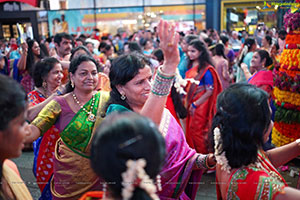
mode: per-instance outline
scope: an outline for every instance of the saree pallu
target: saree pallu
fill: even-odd
[[[44,133],[43,137],[40,137],[35,141],[33,143],[35,158],[34,156],[33,170],[37,180],[37,183],[40,189],[41,193],[41,199],[51,199],[50,187],[45,187],[50,184],[50,181],[53,174],[53,163],[55,144],[59,137],[59,131],[54,125],[45,133]],[[44,101],[46,98],[36,90],[32,90],[28,95],[29,107],[36,105]]]
[[[161,175],[162,191],[158,192],[158,194],[161,200],[165,200],[176,199],[186,200],[195,199],[197,191],[201,178],[202,174],[202,170],[193,170],[197,156],[196,151],[190,148],[186,142],[184,134],[182,129],[170,112],[165,108],[163,115],[159,128],[163,135],[165,139],[166,143],[167,153],[166,162],[160,174]]]
[[[186,142],[184,134],[182,129],[170,112],[166,109],[164,109],[162,119],[160,124],[159,129],[165,139],[166,143],[167,157],[166,155],[165,163],[161,172],[160,171],[161,179],[162,191],[157,192],[161,200],[168,200],[177,199],[186,200],[195,199],[195,198],[202,174],[202,170],[193,170],[195,163],[197,155],[195,150],[191,149]],[[115,104],[111,104],[107,110],[107,114],[116,111],[120,112],[131,111],[120,105]]]
[[[54,165],[53,176],[50,185],[53,200],[54,199],[77,199],[89,190],[100,189],[100,182],[97,176],[93,171],[90,165],[89,157],[90,149],[90,144],[96,129],[102,120],[102,109],[108,98],[108,93],[102,92],[95,93],[95,105],[91,111],[96,117],[96,121],[94,122],[88,120],[88,116],[82,107],[75,115],[71,115],[72,119],[68,122],[62,122],[63,115],[70,115],[69,111],[62,112],[61,108],[67,104],[63,96],[53,100],[44,107],[36,119],[31,123],[40,129],[42,133],[52,126],[55,123],[67,123],[60,135],[55,147],[55,156],[53,161]],[[92,99],[84,105],[85,110],[90,110],[93,101]]]
[[[227,174],[227,172],[221,170],[219,166],[217,168],[216,180],[218,184],[216,186],[218,200],[225,199],[238,199],[261,200],[259,199],[268,200],[273,200],[280,193],[284,193],[283,189],[287,186],[287,184],[284,179],[272,164],[262,151],[258,151],[258,160],[255,164],[251,164],[245,167],[242,167],[233,171],[231,174]],[[226,190],[225,194],[222,199],[221,190]],[[229,175],[229,179],[223,177],[228,177]],[[218,182],[222,180],[224,182]]]
[[[8,185],[10,189],[16,200],[31,200],[33,199],[29,191],[24,182],[21,178],[17,168],[15,164],[11,161],[9,160],[5,160],[2,167],[2,174],[3,178]],[[4,181],[2,182],[0,186],[3,187],[3,186]],[[4,194],[3,193],[1,197],[1,192],[0,194],[0,198],[4,196]]]
[[[101,182],[98,177],[93,171],[90,165],[89,155],[91,142],[96,129],[103,119],[102,109],[109,97],[108,93],[98,92],[95,96],[95,105],[98,105],[98,109],[94,107],[92,112],[97,116],[95,122],[89,121],[86,113],[81,108],[61,133],[61,138],[57,141],[55,149],[54,170],[53,178],[51,181],[51,190],[53,199],[79,199],[85,192],[93,190],[101,190]],[[91,110],[92,98],[85,106],[87,110]]]
[[[194,149],[199,153],[208,154],[208,148],[207,146],[208,142],[208,134],[212,121],[213,117],[216,112],[216,102],[218,94],[222,91],[222,86],[217,73],[212,66],[207,66],[204,70],[200,76],[200,77],[196,79],[200,81],[208,70],[211,72],[213,79],[213,92],[211,96],[207,100],[197,107],[192,117],[188,112],[186,124],[186,140],[190,147]],[[194,87],[191,83],[187,87],[187,91],[188,95],[185,101],[188,110],[191,104],[200,98],[204,94],[206,90],[204,89],[198,93],[196,91],[198,86]],[[186,73],[186,78],[194,78],[198,75],[199,76],[197,71],[197,67],[194,67],[187,72]]]

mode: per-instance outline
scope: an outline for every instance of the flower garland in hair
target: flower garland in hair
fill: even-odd
[[[231,168],[228,163],[228,161],[225,155],[225,151],[223,151],[222,146],[222,140],[220,130],[217,126],[214,130],[214,147],[215,153],[214,153],[216,160],[219,165],[221,165],[221,170],[226,171],[224,172],[230,173]]]
[[[122,185],[123,187],[122,192],[122,196],[124,200],[129,200],[133,195],[133,193],[136,187],[138,187],[146,191],[152,199],[157,200],[159,200],[159,198],[156,194],[156,187],[153,182],[154,181],[150,179],[149,175],[147,175],[144,169],[146,165],[146,160],[144,159],[139,159],[135,161],[133,160],[129,160],[126,162],[127,170],[121,174],[122,178]]]
[[[188,82],[189,82],[199,85],[200,81],[198,81],[192,78],[183,79],[180,74],[178,69],[177,67],[175,74],[175,80],[174,87],[175,87],[177,92],[180,94],[186,95],[187,94],[185,90],[184,89],[186,86]]]

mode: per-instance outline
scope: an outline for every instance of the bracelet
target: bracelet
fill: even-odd
[[[154,82],[152,83],[151,92],[156,95],[161,97],[164,96],[168,96],[170,92],[171,87],[173,83],[175,76],[169,77],[163,76],[166,74],[161,74],[160,69],[158,69],[155,78]]]
[[[196,109],[197,107],[194,103],[194,102],[190,105],[192,105],[192,107]]]
[[[208,161],[208,154],[205,159],[205,162],[207,169],[214,169],[215,167],[215,165],[211,166],[209,166]]]
[[[207,155],[199,154],[196,159],[195,164],[196,162],[196,167],[199,169],[207,169],[206,163],[206,159]]]
[[[169,74],[162,71],[162,66],[160,66],[157,70],[157,74],[158,74],[162,77],[167,79],[171,78],[171,79],[176,76],[174,75],[177,73]]]

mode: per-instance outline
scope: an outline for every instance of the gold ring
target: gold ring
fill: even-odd
[[[168,43],[167,46],[169,46],[169,47],[174,45],[172,43]]]

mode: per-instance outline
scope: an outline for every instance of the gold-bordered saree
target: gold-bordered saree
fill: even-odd
[[[60,134],[60,137],[57,142],[55,147],[54,164],[54,171],[50,186],[53,199],[77,199],[86,192],[92,190],[99,190],[101,186],[98,178],[90,166],[89,154],[91,142],[96,129],[103,119],[102,109],[108,100],[109,94],[106,92],[99,92],[95,94],[95,105],[92,112],[96,117],[96,122],[89,121],[87,113],[82,109],[79,110]],[[31,123],[41,129],[42,134],[51,125],[53,125],[61,114],[61,106],[57,101],[53,100],[43,109],[37,118]],[[90,110],[92,103],[92,99],[84,105],[85,110]]]

